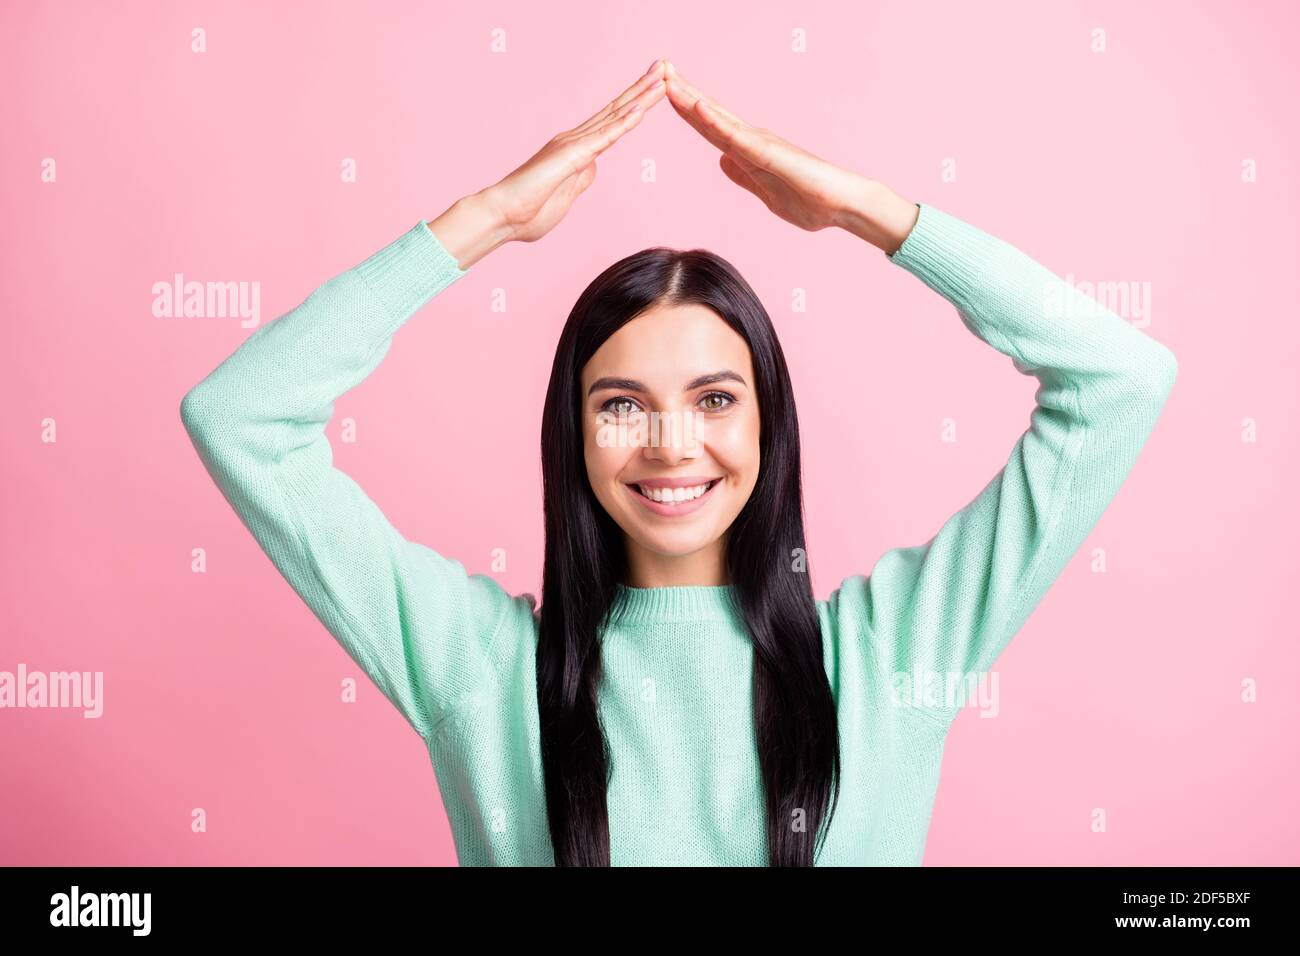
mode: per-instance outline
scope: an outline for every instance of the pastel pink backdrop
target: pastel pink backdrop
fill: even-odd
[[[1063,276],[1151,283],[1151,334],[1174,349],[1182,369],[1171,398],[1129,481],[998,664],[1000,715],[963,711],[951,731],[925,859],[926,864],[1293,864],[1298,863],[1295,579],[1297,418],[1295,8],[1283,3],[676,3],[653,4],[177,3],[6,4],[1,31],[4,373],[0,378],[1,669],[104,671],[104,717],[85,720],[77,710],[0,710],[0,862],[11,864],[455,864],[454,850],[424,747],[278,575],[203,470],[178,419],[180,397],[250,334],[236,319],[155,319],[151,286],[172,277],[261,282],[262,324],[456,198],[491,183],[618,92],[661,55],[740,116],[1011,241]],[[375,375],[339,402],[329,429],[337,458],[406,534],[487,573],[495,547],[509,558],[498,580],[514,593],[539,589],[542,533],[537,433],[554,342],[576,295],[609,262],[648,245],[705,246],[727,256],[754,285],[776,322],[799,396],[814,590],[819,598],[891,547],[924,542],[996,473],[1029,419],[1035,382],[966,330],[949,304],[848,233],[802,233],[723,177],[714,151],[663,104],[600,161],[597,181],[542,243],[504,247],[412,319]],[[340,681],[360,678],[360,702],[340,703]],[[357,420],[357,442],[338,441],[343,417]],[[959,442],[940,441],[942,419],[957,420]],[[57,444],[39,440],[44,418],[57,420]],[[190,571],[194,547],[207,549],[207,573]],[[191,833],[191,810],[206,810],[207,833]],[[1258,681],[1258,703],[1240,701],[1245,678]],[[192,28],[206,30],[207,52],[191,53]],[[1242,442],[1242,419],[1258,421],[1258,442]],[[356,159],[357,183],[340,181],[344,158]],[[57,182],[40,181],[44,158],[57,160]],[[1258,182],[1242,182],[1242,159],[1257,161]],[[1091,832],[1092,809],[1106,810],[1107,832]],[[1105,548],[1107,573],[1092,572],[1092,549]],[[792,310],[792,289],[807,289],[808,311]],[[505,30],[507,52],[490,52],[493,29]],[[808,52],[791,52],[792,31],[803,28]],[[496,288],[507,291],[508,312],[490,310]],[[657,181],[642,182],[642,160],[654,159]]]

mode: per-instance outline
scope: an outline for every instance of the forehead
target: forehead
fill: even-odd
[[[696,302],[672,305],[656,305],[626,323],[603,343],[582,369],[583,390],[597,377],[615,375],[641,380],[652,386],[675,387],[698,375],[728,368],[739,371],[751,385],[753,378],[749,347],[743,338],[712,309]]]

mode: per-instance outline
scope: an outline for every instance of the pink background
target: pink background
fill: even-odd
[[[90,721],[75,710],[0,710],[0,862],[11,864],[455,864],[454,851],[424,747],[278,575],[205,473],[179,422],[179,399],[251,332],[235,319],[154,318],[151,285],[182,271],[189,279],[261,282],[262,325],[455,198],[490,184],[615,95],[660,55],[741,117],[1013,242],[1062,276],[1151,283],[1151,334],[1180,358],[1180,380],[1134,472],[1064,574],[999,661],[1000,715],[963,712],[951,729],[926,864],[1299,864],[1295,588],[1297,424],[1295,17],[1290,3],[783,3],[569,4],[175,3],[6,4],[0,36],[4,374],[0,378],[0,669],[103,671],[105,716]],[[732,260],[770,308],[793,372],[804,440],[808,526],[818,598],[891,547],[923,542],[999,470],[1032,410],[1034,382],[969,333],[943,299],[846,232],[801,233],[723,177],[713,150],[663,103],[599,162],[599,176],[562,225],[539,244],[506,246],[411,321],[376,374],[338,403],[329,431],[338,464],[356,478],[404,533],[487,573],[494,547],[509,557],[498,579],[514,593],[540,587],[542,521],[537,436],[557,333],[578,293],[609,262],[648,245],[706,246]],[[339,702],[344,678],[360,678],[360,702]],[[342,418],[357,420],[356,444],[338,441]],[[207,549],[207,573],[191,573],[192,548]],[[959,441],[940,442],[942,419],[956,419]],[[193,27],[206,29],[207,53],[190,52]],[[191,833],[192,808],[207,811],[207,833]],[[356,158],[358,182],[341,182],[343,158]],[[807,289],[808,312],[791,311],[792,289]],[[40,441],[44,418],[57,420],[58,443]],[[1258,682],[1258,703],[1240,701],[1244,678]],[[57,160],[57,182],[40,181],[43,158]],[[1243,418],[1257,421],[1258,442],[1241,441]],[[807,30],[807,53],[790,51],[794,29]],[[1257,161],[1258,182],[1242,182],[1242,159]],[[1105,548],[1107,573],[1091,571],[1092,549]],[[1091,832],[1092,809],[1106,810],[1107,832]],[[492,29],[505,30],[507,52],[491,53]],[[491,311],[493,289],[505,289],[509,311]],[[1106,30],[1106,52],[1091,52],[1093,28]],[[658,181],[641,182],[643,159],[654,159]],[[956,160],[957,181],[941,181],[943,159]]]

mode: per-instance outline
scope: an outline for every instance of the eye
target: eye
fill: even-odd
[[[722,399],[726,401],[720,404],[706,405],[706,410],[711,411],[720,411],[725,409],[735,402],[735,398],[726,392],[714,391],[705,394],[701,399],[701,402],[707,402],[712,399]]]
[[[601,407],[601,412],[608,412],[615,415],[620,415],[619,409],[614,406],[621,402],[626,402],[633,406],[636,404],[634,400],[626,396],[620,396],[607,400]],[[631,415],[635,410],[635,407],[627,409],[623,414]]]

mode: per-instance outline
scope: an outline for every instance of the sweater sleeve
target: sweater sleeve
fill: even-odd
[[[423,221],[358,265],[326,281],[295,308],[255,331],[221,364],[183,397],[179,410],[200,459],[227,500],[277,568],[330,633],[426,741],[442,719],[455,711],[489,675],[491,642],[513,599],[489,575],[468,575],[462,564],[404,538],[354,480],[333,465],[331,445],[324,432],[336,399],[364,380],[382,361],[398,328],[429,299],[467,273]]]
[[[947,726],[959,711],[966,690],[991,666],[1081,545],[1129,473],[1172,388],[1178,366],[1172,352],[1011,245],[930,206],[922,205],[914,229],[890,259],[952,303],[966,328],[1010,359],[1016,370],[1039,381],[1028,426],[1015,443],[1005,466],[925,544],[887,550],[867,574],[848,577],[829,598],[830,611],[844,633],[866,635],[879,680],[889,682],[892,701],[915,707]]]

